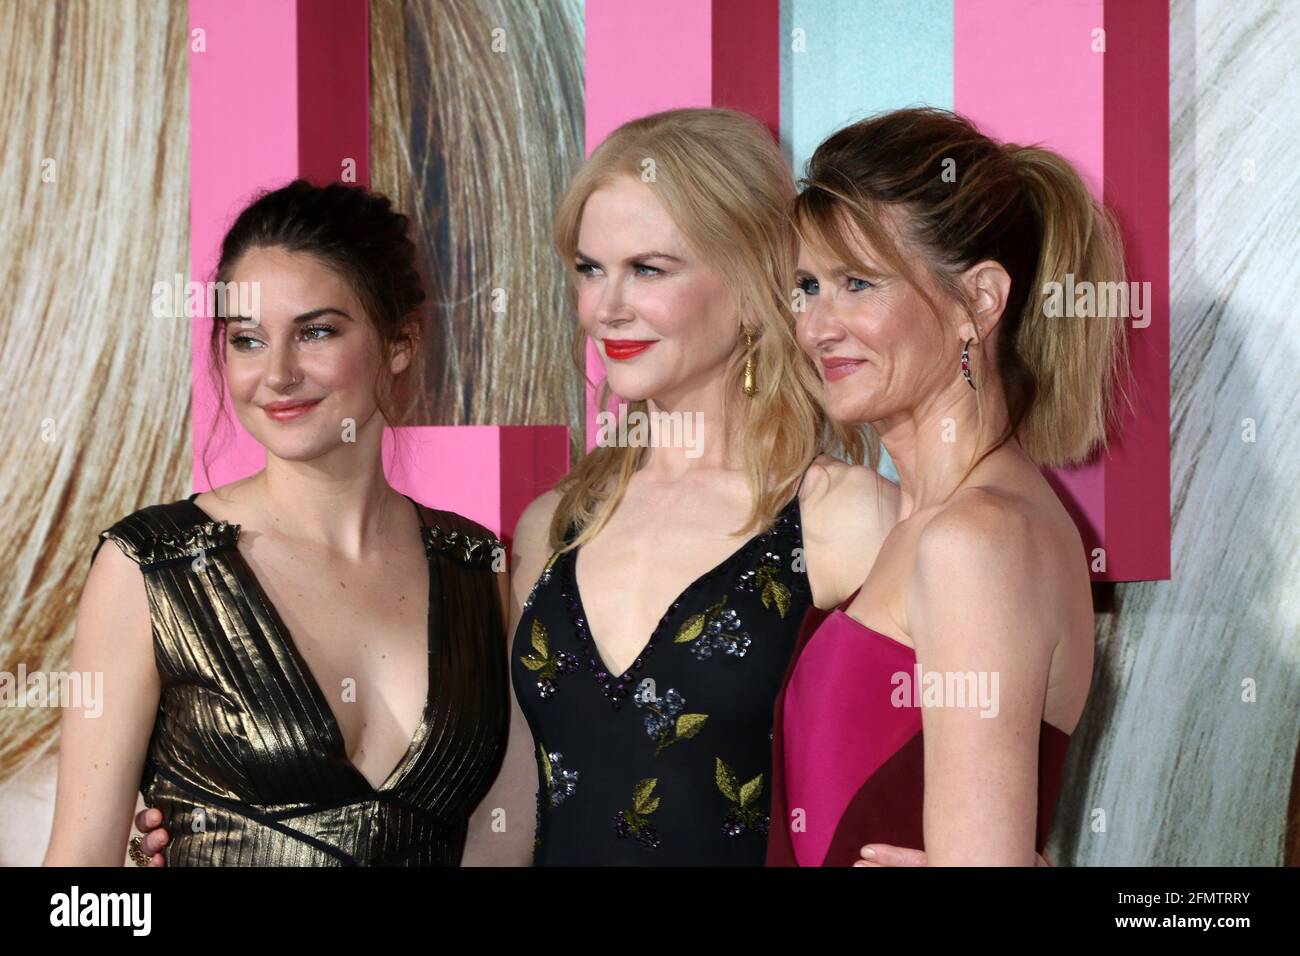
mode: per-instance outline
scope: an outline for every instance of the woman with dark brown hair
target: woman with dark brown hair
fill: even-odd
[[[389,486],[381,460],[385,425],[399,422],[418,350],[424,294],[405,220],[384,197],[358,187],[295,182],[261,196],[240,214],[224,239],[216,280],[241,292],[218,300],[212,331],[213,364],[243,426],[266,450],[266,467],[249,477],[182,500],[141,508],[101,532],[78,612],[71,669],[103,673],[108,702],[101,715],[64,711],[54,825],[46,865],[120,865],[137,789],[170,837],[168,860],[172,866],[275,865],[457,865],[470,823],[499,766],[507,734],[503,551],[492,533],[460,515],[424,507]],[[133,846],[136,863],[161,865],[157,837],[147,853]]]
[[[894,460],[901,480],[899,518],[861,587],[816,628],[805,627],[776,709],[773,824],[767,862],[774,865],[844,865],[871,860],[868,842],[924,849],[930,864],[1033,864],[1048,835],[1066,747],[1086,701],[1092,670],[1093,622],[1088,563],[1079,533],[1039,468],[1081,461],[1106,439],[1116,385],[1126,366],[1123,314],[1060,315],[1048,307],[1054,289],[1071,280],[1075,289],[1123,281],[1122,251],[1113,222],[1065,160],[1045,149],[997,144],[961,117],[938,110],[911,108],[868,119],[831,135],[814,153],[794,213],[803,244],[797,278],[807,304],[797,323],[798,342],[821,370],[829,416],[840,424],[869,422]]]

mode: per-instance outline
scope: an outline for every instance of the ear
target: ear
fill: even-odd
[[[1000,263],[993,260],[984,260],[973,265],[963,273],[962,282],[973,305],[971,315],[958,326],[958,332],[963,342],[973,338],[982,341],[990,336],[1003,314],[1009,294],[1011,282],[1009,275]]]
[[[414,352],[419,340],[418,327],[409,324],[404,330],[403,336],[391,345],[389,352],[389,365],[390,373],[395,376],[409,368],[413,362]]]

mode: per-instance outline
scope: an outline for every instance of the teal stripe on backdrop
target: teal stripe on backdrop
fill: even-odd
[[[953,0],[781,0],[782,40],[781,79],[782,105],[781,130],[783,151],[798,179],[816,146],[831,132],[868,115],[905,106],[928,105],[948,109],[953,107]],[[895,482],[898,476],[886,452],[880,471]]]

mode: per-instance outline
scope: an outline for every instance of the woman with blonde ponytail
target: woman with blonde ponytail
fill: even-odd
[[[1125,278],[1117,229],[1069,163],[1049,150],[996,144],[962,117],[935,109],[907,109],[864,120],[832,135],[815,151],[794,210],[803,243],[796,280],[807,302],[797,321],[797,340],[822,373],[829,416],[842,425],[869,424],[889,451],[901,478],[899,518],[860,588],[799,645],[775,710],[773,820],[768,859],[771,865],[1034,864],[1047,838],[1066,750],[1087,698],[1092,672],[1093,619],[1087,558],[1077,529],[1039,469],[1082,461],[1105,441],[1126,364],[1123,310],[1097,308]],[[1057,310],[1062,287],[1076,290],[1093,308]]]
[[[875,464],[875,450],[862,430],[829,423],[819,405],[816,371],[795,343],[789,297],[797,245],[788,215],[795,187],[772,137],[753,117],[722,109],[680,109],[636,119],[611,133],[579,171],[558,208],[555,244],[571,275],[578,319],[573,356],[582,371],[588,341],[596,342],[607,374],[600,407],[611,390],[625,404],[592,450],[556,488],[533,502],[520,518],[514,540],[511,665],[516,707],[504,770],[483,804],[503,807],[507,821],[538,821],[523,843],[517,822],[467,861],[566,864],[762,865],[770,801],[772,706],[807,606],[832,607],[847,597],[868,569],[897,509],[893,487],[870,468],[848,465],[823,453],[832,450]]]

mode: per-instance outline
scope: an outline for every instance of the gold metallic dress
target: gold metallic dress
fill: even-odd
[[[278,614],[236,546],[241,526],[212,519],[190,499],[141,509],[101,533],[95,552],[110,537],[141,568],[148,595],[161,698],[140,787],[148,806],[160,809],[171,838],[166,857],[170,866],[286,866],[459,865],[469,816],[493,781],[503,756],[508,725],[505,641],[493,560],[499,541],[480,525],[452,512],[428,510],[415,503],[429,565],[429,695],[410,748],[380,787],[374,789],[348,758],[337,721]]]

